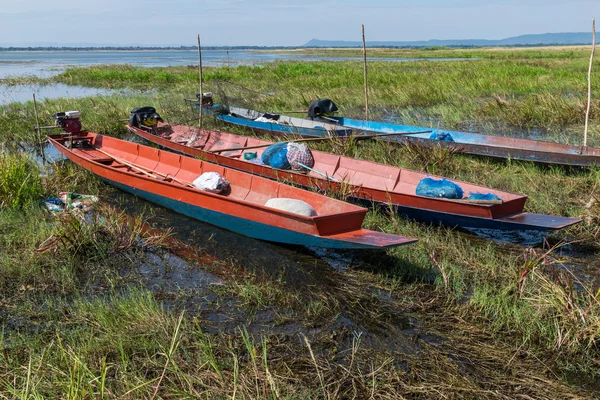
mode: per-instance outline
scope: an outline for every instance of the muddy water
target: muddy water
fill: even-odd
[[[171,230],[174,238],[188,246],[199,249],[218,260],[216,270],[214,265],[197,268],[177,256],[152,254],[147,255],[139,270],[146,285],[171,307],[183,308],[205,319],[207,332],[218,332],[233,330],[245,325],[250,332],[260,333],[296,335],[301,332],[309,337],[316,337],[337,330],[357,332],[362,336],[364,344],[372,348],[406,352],[412,354],[419,350],[419,341],[444,341],[435,334],[422,335],[419,322],[401,309],[396,308],[391,293],[354,280],[351,276],[338,272],[335,268],[346,268],[355,262],[355,252],[337,252],[333,254],[322,249],[310,249],[298,246],[286,246],[251,239],[186,217],[166,209],[154,206],[136,197],[109,188],[102,197],[105,202],[133,217],[144,213],[148,225],[159,231]],[[277,306],[270,306],[248,315],[238,299],[232,296],[216,296],[210,288],[225,284],[223,279],[239,279],[241,272],[231,272],[240,267],[253,276],[261,276],[284,285],[308,302],[332,297],[340,307],[340,312],[323,326],[308,328],[300,321],[296,321]],[[369,313],[375,309],[379,309],[380,320],[373,320]],[[368,309],[353,306],[357,302],[363,302]]]

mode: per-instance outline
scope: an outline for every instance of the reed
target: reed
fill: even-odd
[[[141,398],[205,397],[210,398],[513,398],[524,395],[544,399],[593,396],[598,368],[598,281],[592,277],[598,266],[600,170],[542,166],[513,160],[499,161],[439,151],[428,155],[419,149],[382,142],[333,141],[311,145],[312,148],[437,174],[528,195],[527,211],[583,217],[584,223],[547,236],[548,245],[524,246],[488,241],[454,229],[408,221],[381,208],[368,212],[364,227],[421,238],[414,246],[386,251],[315,255],[312,250],[274,246],[252,241],[193,240],[207,228],[200,225],[184,230],[176,216],[168,213],[169,243],[181,239],[203,257],[190,258],[184,266],[169,262],[171,255],[161,238],[143,232],[146,223],[164,226],[164,219],[137,209],[132,220],[114,209],[99,208],[102,217],[85,224],[71,217],[53,218],[34,205],[0,210],[0,322],[0,397]],[[464,54],[483,59],[457,63],[369,64],[370,110],[373,119],[388,117],[421,125],[459,128],[484,126],[486,131],[511,134],[515,126],[544,127],[542,134],[565,141],[580,137],[581,101],[585,86],[579,77],[586,67],[588,50],[528,50],[502,51],[430,49],[415,54]],[[71,71],[71,82],[117,87],[157,87],[155,93],[45,101],[39,105],[42,124],[54,111],[80,108],[84,127],[106,134],[127,137],[120,121],[135,106],[154,105],[167,121],[193,125],[198,115],[180,100],[196,92],[197,67],[157,69],[97,67]],[[218,78],[252,89],[228,89],[242,100],[252,99],[263,109],[303,109],[314,97],[329,96],[338,102],[346,115],[360,116],[364,110],[361,63],[277,63],[259,67],[206,69],[204,85],[214,92],[225,87]],[[42,193],[48,196],[64,189],[110,197],[110,188],[71,163],[57,163],[51,179],[41,179]],[[31,145],[32,103],[0,106],[0,141],[15,148]],[[209,285],[200,283],[209,270],[220,278]],[[591,141],[599,126],[592,104]],[[206,128],[225,128],[206,117]],[[344,197],[350,194],[344,188],[329,195]]]
[[[22,208],[40,200],[44,190],[39,176],[40,170],[35,163],[22,153],[8,153],[6,150],[0,149],[0,209],[5,208]]]

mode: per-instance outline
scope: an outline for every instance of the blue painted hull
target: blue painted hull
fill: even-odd
[[[336,127],[332,124],[325,122],[321,123],[305,119],[285,117],[298,123],[287,124],[281,123],[272,123],[264,121],[257,121],[250,118],[246,118],[222,113],[215,112],[211,109],[203,108],[204,112],[223,122],[239,126],[272,134],[281,134],[296,135],[314,137],[344,136],[352,133],[352,129],[340,127]],[[302,124],[306,124],[315,125],[312,127],[302,126]],[[193,106],[197,109],[199,108],[198,103]],[[256,111],[250,110],[246,110],[252,113],[257,113]],[[329,130],[325,127],[330,126]],[[214,108],[218,109],[218,105]]]
[[[552,225],[548,224],[548,216],[544,214],[542,222],[536,217],[540,214],[524,213],[520,214],[518,219],[504,218],[486,218],[446,213],[403,206],[394,206],[394,211],[398,214],[414,220],[436,224],[442,224],[451,227],[471,228],[482,229],[490,229],[506,231],[523,230],[534,231],[542,231],[556,230],[563,227],[560,225]],[[555,221],[563,221],[570,224],[570,218],[562,217],[556,217]],[[383,208],[387,210],[388,206],[381,204]],[[540,222],[547,224],[542,226]]]
[[[136,196],[200,221],[207,223],[253,238],[267,241],[308,246],[342,249],[368,249],[381,248],[381,246],[371,246],[367,244],[362,245],[355,242],[345,242],[335,239],[305,234],[267,225],[210,210],[196,206],[135,188],[106,179],[104,179],[107,183]]]
[[[455,148],[464,153],[507,159],[514,159],[544,163],[583,166],[600,165],[600,149],[589,147],[575,146],[557,143],[517,138],[497,136],[414,126],[372,121],[358,120],[339,117],[334,118],[340,126],[370,133],[393,133],[430,131],[426,133],[417,133],[398,136],[390,140],[403,141],[414,141],[426,146],[440,145]],[[432,138],[432,137],[447,136],[452,138],[448,141]]]
[[[296,127],[274,123],[260,122],[232,116],[228,115],[214,115],[215,118],[224,122],[252,129],[263,131],[268,133],[283,134],[287,134],[316,137],[326,137],[331,135],[326,129]],[[340,136],[346,135],[346,130],[339,130],[334,133]]]

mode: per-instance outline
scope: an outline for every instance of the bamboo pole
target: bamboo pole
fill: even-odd
[[[201,47],[200,36],[198,33],[197,38],[198,47],[199,69],[199,88],[200,92],[199,117],[199,125],[201,129],[202,127],[202,109],[203,103],[202,105],[203,95],[203,77],[202,66]]]
[[[364,25],[363,23],[362,26],[362,34],[363,50],[364,72],[364,82],[365,104],[365,120],[369,120],[368,94],[367,75],[367,68],[366,47]]]
[[[198,33],[197,37],[198,53],[199,65],[198,63],[199,81],[199,97],[197,96],[198,103],[199,119],[199,127],[198,132],[201,132],[202,128],[203,106],[202,102],[203,98],[203,75],[202,68],[201,47],[200,36]],[[188,147],[197,140],[197,133],[194,133],[190,138],[187,143]]]
[[[42,139],[41,131],[39,125],[39,120],[37,108],[37,103],[35,93],[33,93],[33,100],[34,110],[36,122],[36,127],[40,148],[42,159],[44,166],[46,161],[45,157],[45,153],[43,144]]]
[[[589,68],[588,73],[588,89],[587,106],[585,119],[584,136],[584,141],[583,146],[587,148],[587,141],[589,120],[589,116],[591,105],[591,76],[592,70],[593,60],[595,53],[596,37],[595,22],[595,18],[592,21],[592,52],[590,58]]]
[[[219,153],[228,151],[243,150],[247,150],[260,148],[267,147],[273,144],[278,143],[285,143],[290,142],[299,143],[303,142],[324,141],[332,139],[332,136],[326,137],[309,138],[277,142],[265,144],[243,147],[234,147],[209,151],[212,153]],[[375,139],[380,137],[393,136],[398,136],[410,134],[428,133],[432,131],[428,130],[427,131],[405,132],[388,133],[367,135],[357,135],[339,136],[339,138],[362,140],[369,139]]]
[[[178,179],[173,176],[156,171],[133,163],[111,154],[101,149],[98,148],[94,149],[101,153],[106,155],[116,161],[128,167],[138,171],[154,178],[156,178],[155,174],[163,178],[163,180],[170,179],[173,181],[181,184],[188,187],[195,188],[192,183]]]

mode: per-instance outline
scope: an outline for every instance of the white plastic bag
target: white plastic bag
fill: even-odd
[[[206,172],[201,175],[193,181],[193,186],[197,189],[213,193],[220,193],[227,192],[230,188],[230,183],[224,178],[216,172]]]

